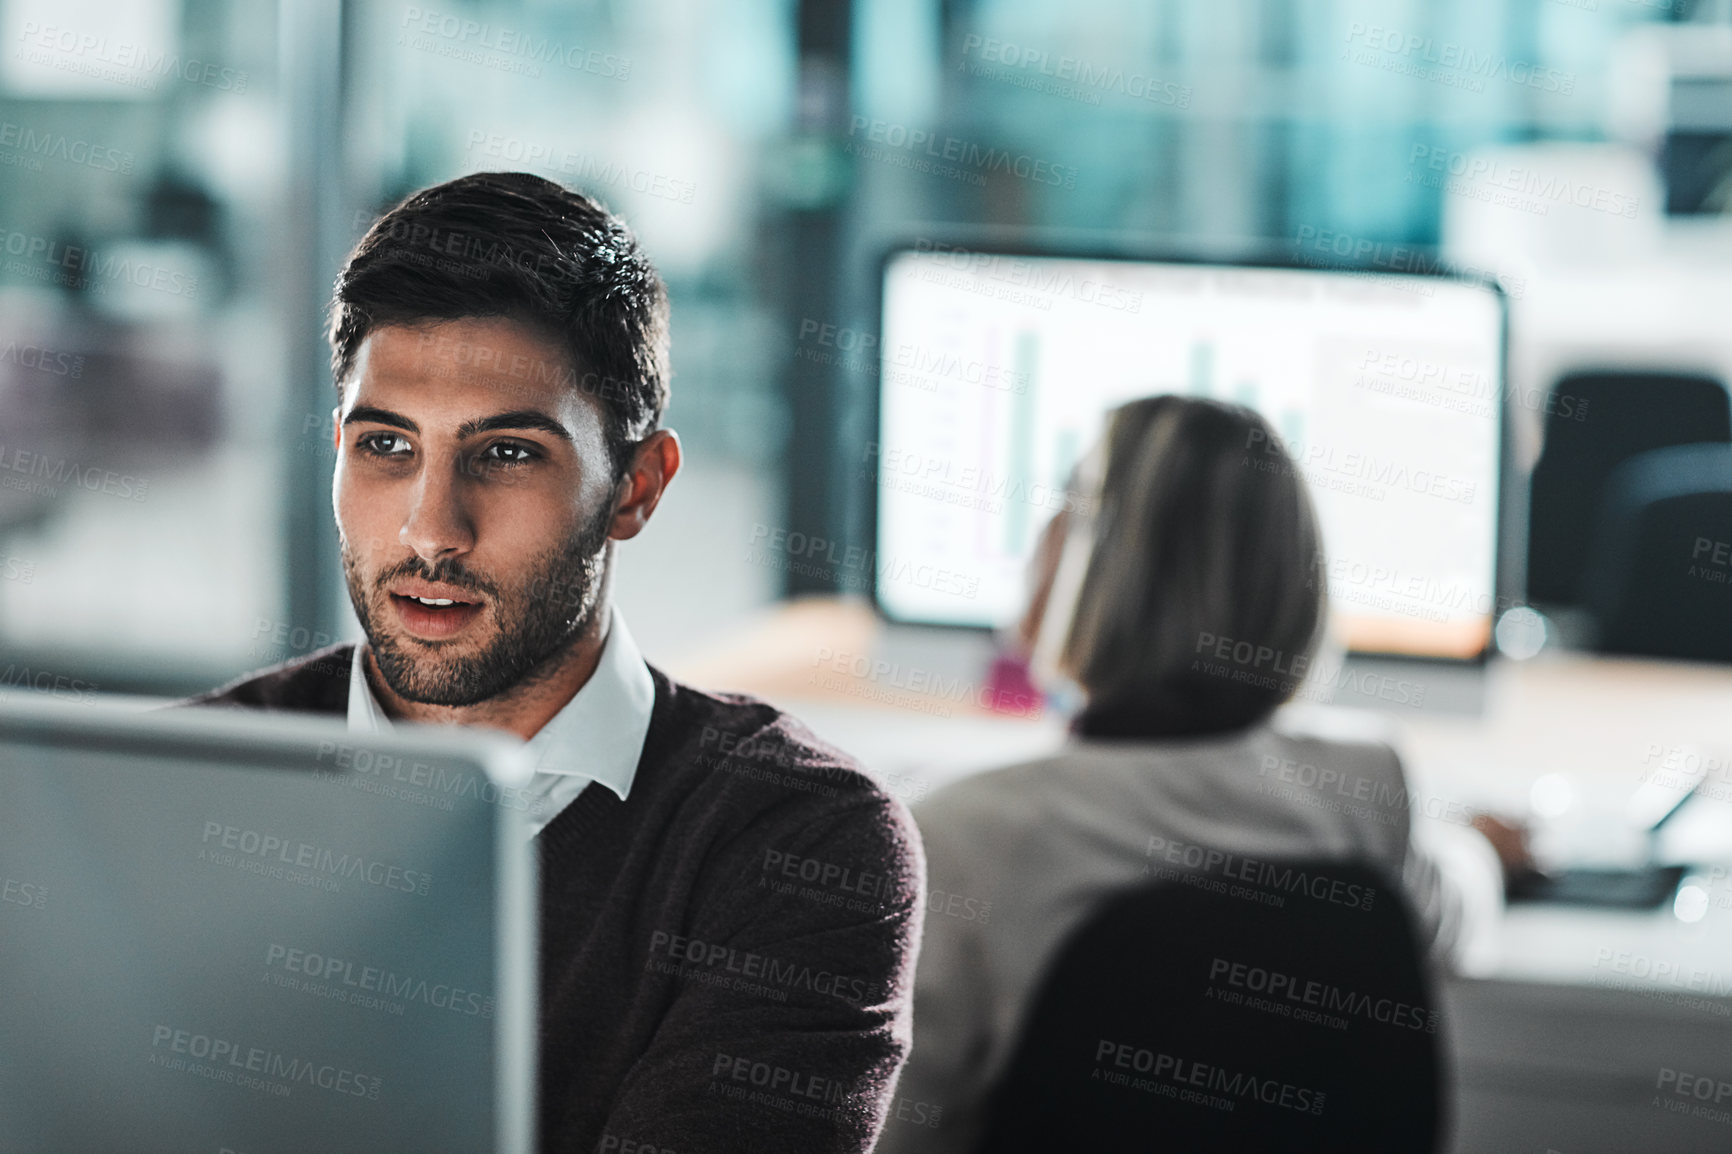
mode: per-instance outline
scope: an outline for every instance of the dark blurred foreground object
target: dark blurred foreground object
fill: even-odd
[[[1732,662],[1732,446],[1703,444],[1655,450],[1628,460],[1607,479],[1596,544],[1582,579],[1583,604],[1596,626],[1597,648],[1605,652],[1671,658]]]
[[[1711,377],[1671,373],[1594,371],[1566,375],[1553,386],[1548,403],[1543,450],[1531,477],[1527,587],[1529,601],[1558,606],[1580,605],[1580,578],[1590,559],[1608,477],[1626,460],[1651,450],[1695,443],[1732,443],[1732,411],[1724,385]]]
[[[1399,890],[1372,868],[1338,861],[1276,864],[1252,885],[1195,878],[1226,893],[1168,881],[1105,902],[1059,952],[1040,989],[1007,1072],[995,1090],[980,1154],[1048,1153],[1061,1150],[1227,1152],[1342,1151],[1420,1152],[1438,1149],[1443,1105],[1439,1006]]]

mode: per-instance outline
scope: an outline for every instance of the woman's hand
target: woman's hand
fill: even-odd
[[[1512,823],[1487,813],[1475,813],[1471,820],[1471,826],[1486,837],[1497,854],[1506,881],[1510,878],[1533,870],[1535,866],[1528,844],[1528,829],[1524,823]]]

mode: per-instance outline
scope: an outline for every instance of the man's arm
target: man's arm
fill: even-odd
[[[871,1149],[890,1107],[891,1090],[910,1046],[912,977],[921,926],[924,862],[911,818],[899,802],[863,789],[837,798],[782,805],[717,851],[688,926],[649,926],[631,948],[646,957],[646,980],[672,980],[678,989],[649,1049],[629,1072],[611,1111],[598,1150],[630,1150],[632,1143],[684,1154],[864,1154]]]
[[[992,967],[987,965],[982,919],[938,915],[926,919],[914,987],[914,1043],[895,1094],[903,1121],[888,1125],[875,1154],[952,1154],[973,1149],[988,1112],[990,1088],[986,1072],[992,1037]],[[973,867],[980,859],[963,794],[945,790],[916,810],[927,858],[928,894],[993,895],[995,888],[975,880]]]

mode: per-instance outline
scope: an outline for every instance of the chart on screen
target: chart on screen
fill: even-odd
[[[877,436],[867,447],[861,476],[877,486],[876,592],[891,618],[914,623],[999,626],[1013,619],[1023,601],[1027,561],[1043,525],[1070,500],[1066,483],[1116,405],[1139,397],[1173,393],[1245,404],[1264,416],[1276,435],[1245,444],[1241,468],[1300,470],[1315,503],[1325,538],[1316,574],[1329,585],[1333,614],[1349,647],[1359,651],[1450,657],[1474,657],[1488,644],[1497,597],[1495,578],[1503,382],[1503,303],[1495,287],[1465,280],[1318,269],[1211,265],[981,253],[933,244],[897,253],[885,263]]]

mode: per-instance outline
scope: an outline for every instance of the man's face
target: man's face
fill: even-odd
[[[504,319],[464,319],[377,328],[363,341],[339,411],[333,498],[350,598],[387,685],[403,698],[430,705],[469,706],[543,674],[585,632],[595,610],[614,513],[614,492],[597,403],[574,386],[567,354],[532,329]]]

